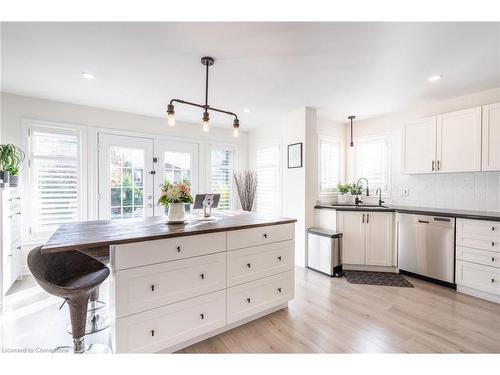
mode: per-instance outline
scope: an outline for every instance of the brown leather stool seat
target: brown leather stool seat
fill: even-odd
[[[110,271],[106,266],[94,258],[78,251],[70,251],[62,253],[41,254],[42,245],[30,251],[27,261],[29,268],[35,279],[42,288],[50,294],[63,298],[67,301],[70,312],[74,350],[77,354],[85,352],[85,332],[88,300],[90,296],[109,275]]]

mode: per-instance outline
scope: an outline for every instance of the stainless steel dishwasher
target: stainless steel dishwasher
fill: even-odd
[[[398,266],[399,270],[430,278],[450,286],[453,286],[455,282],[454,276],[455,252],[455,218],[412,214],[407,214],[399,213],[397,217],[398,243]]]

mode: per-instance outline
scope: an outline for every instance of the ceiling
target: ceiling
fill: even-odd
[[[168,101],[173,97],[202,103],[204,98],[204,70],[199,58],[208,54],[217,60],[210,73],[210,105],[240,114],[242,130],[271,125],[274,116],[300,106],[317,107],[323,117],[344,122],[350,113],[362,119],[396,111],[421,101],[445,99],[500,86],[500,23],[2,23],[2,91],[161,117],[165,112]],[[201,121],[201,110],[177,104],[176,119],[197,123]],[[231,117],[212,115],[213,125],[231,128]],[[444,79],[430,84],[426,79],[433,74],[444,74]],[[85,80],[81,75],[84,70],[96,74],[95,80]],[[252,112],[244,113],[243,108],[249,108]]]

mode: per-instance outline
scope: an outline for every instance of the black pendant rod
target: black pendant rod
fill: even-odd
[[[206,82],[205,99],[205,107],[208,108],[208,95],[209,73],[209,64],[206,64]]]
[[[348,118],[350,121],[350,130],[351,136],[350,147],[352,147],[354,146],[353,139],[353,119],[357,118],[356,117],[352,115],[350,116],[348,116]]]
[[[208,105],[203,105],[179,99],[173,99],[170,101],[170,105],[171,104],[175,102],[189,105],[205,109],[208,111],[209,110],[218,112],[234,116],[237,120],[238,118],[237,114],[232,112],[219,109],[212,107]]]

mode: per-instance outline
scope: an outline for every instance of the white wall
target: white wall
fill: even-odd
[[[344,125],[318,116],[315,108],[302,107],[281,115],[270,121],[268,126],[264,126],[248,133],[248,162],[250,168],[255,169],[256,151],[261,145],[278,144],[281,148],[282,175],[281,177],[282,215],[297,219],[295,246],[296,265],[305,266],[306,248],[306,230],[314,225],[315,217],[314,206],[318,197],[318,138],[319,134],[339,137],[343,142],[344,136]],[[303,168],[287,169],[287,145],[299,142],[303,142]]]
[[[392,203],[419,206],[488,210],[500,210],[500,172],[456,173],[428,175],[402,175],[401,170],[401,134],[402,124],[409,120],[497,102],[500,102],[500,88],[468,95],[438,102],[427,102],[400,112],[355,122],[354,127],[355,138],[370,135],[385,134],[389,137],[390,183],[391,188],[390,199]],[[348,146],[346,154],[347,162],[347,181],[351,182],[353,178],[352,151]],[[401,196],[400,191],[404,188],[409,188],[409,196]],[[346,143],[350,133],[346,131]]]
[[[129,113],[29,97],[22,96],[1,92],[1,131],[3,143],[12,143],[22,146],[21,127],[22,119],[31,119],[83,125],[89,128],[89,137],[97,129],[110,129],[116,131],[132,132],[180,138],[186,141],[198,142],[200,146],[199,164],[200,174],[200,189],[204,188],[206,179],[205,168],[210,143],[221,143],[233,146],[235,151],[234,169],[238,171],[247,168],[247,132],[241,132],[238,139],[233,138],[231,129],[224,129],[212,127],[209,133],[202,132],[201,125],[177,122],[175,127],[168,127],[165,119],[151,117]],[[89,181],[97,181],[96,151],[95,144],[89,141],[88,153],[89,157],[88,174]],[[88,220],[97,219],[97,199],[92,192],[96,190],[89,186],[88,207]],[[239,208],[239,203],[235,189],[233,189],[233,207]]]

